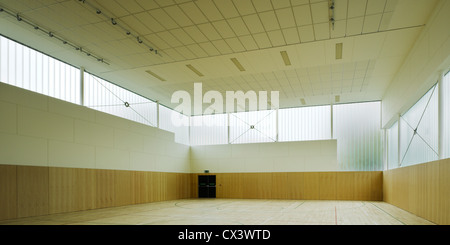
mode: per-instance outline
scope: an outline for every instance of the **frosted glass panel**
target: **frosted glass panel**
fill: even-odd
[[[367,103],[361,103],[337,105],[333,106],[333,130],[334,138],[337,139],[338,157],[338,163],[340,170],[347,171],[379,171],[383,169],[382,162],[382,133],[380,125],[380,102],[369,102]]]
[[[156,125],[156,103],[134,93],[108,82],[89,73],[85,72],[84,75],[84,105],[93,109],[124,118],[155,127]]]
[[[8,84],[49,96],[70,102],[80,104],[80,73],[79,69],[48,56],[15,42],[4,37],[0,36],[0,81]]]
[[[189,145],[189,117],[178,112],[161,105],[159,107],[159,128],[174,133],[175,137],[175,142],[182,144]]]
[[[403,115],[401,116],[400,127],[400,165],[405,166],[432,161],[438,159],[438,90],[437,85],[431,89],[412,107]]]
[[[443,158],[450,158],[450,73],[447,73],[444,77],[442,84],[443,96],[442,104],[443,108],[442,109],[443,127],[443,131],[441,134],[443,138],[443,142],[442,151]]]
[[[203,145],[228,144],[228,114],[219,114],[217,115],[211,115],[195,116],[191,117],[190,135],[191,139],[191,145]]]
[[[388,161],[388,169],[393,169],[398,167],[398,122],[396,122],[392,127],[387,130],[387,137]]]
[[[230,144],[246,143],[267,142],[276,142],[276,111],[272,110],[267,111],[257,111],[234,113],[229,114],[230,116]]]
[[[280,109],[278,113],[279,141],[299,141],[314,140],[331,139],[331,110],[330,106],[317,106],[315,107],[309,107],[285,109]]]

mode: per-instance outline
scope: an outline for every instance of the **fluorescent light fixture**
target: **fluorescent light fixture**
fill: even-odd
[[[153,72],[149,70],[146,71],[146,72],[156,78],[160,80],[161,81],[166,81],[166,80]]]
[[[300,100],[302,105],[306,105],[306,102],[304,98],[301,98]]]
[[[343,47],[343,43],[337,43],[336,46],[336,57],[337,61],[338,59],[342,59]]]
[[[335,102],[340,102],[340,95],[336,95],[335,98]]]
[[[281,51],[280,53],[286,66],[290,66],[291,64],[291,62],[288,55],[286,51]]]
[[[190,64],[189,64],[185,66],[189,67],[188,68],[198,75],[198,76],[202,77],[205,76]]]
[[[234,64],[241,72],[245,71],[245,69],[239,61],[235,58],[231,58],[231,60]]]

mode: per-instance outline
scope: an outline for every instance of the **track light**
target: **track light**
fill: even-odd
[[[19,15],[18,13],[16,16],[16,18],[18,21],[22,21],[22,19]]]
[[[115,18],[111,18],[111,21],[113,25],[117,25],[117,22],[113,19]]]
[[[129,35],[132,33],[128,31],[127,30],[126,34]]]
[[[55,35],[51,32],[48,33],[49,37],[53,37]]]
[[[143,41],[138,37],[137,38],[138,43],[140,43],[140,45]]]
[[[101,10],[97,10],[96,12],[97,14],[101,14],[102,13]]]

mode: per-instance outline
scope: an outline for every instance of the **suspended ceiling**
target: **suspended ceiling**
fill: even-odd
[[[280,91],[280,108],[336,103],[336,95],[340,103],[377,100],[381,100],[387,88],[412,47],[436,5],[437,0],[335,0],[334,16],[330,8],[332,0],[125,0],[0,0],[0,7],[19,14],[25,19],[103,58],[108,64],[99,62],[18,20],[0,11],[0,34],[16,40],[76,66],[83,66],[88,71],[114,83],[172,108],[178,105],[170,102],[173,93],[179,89],[193,93],[193,84],[202,82],[203,92],[211,90],[219,91],[225,96],[225,91]],[[342,43],[342,58],[337,59],[336,44]],[[127,35],[126,31],[136,34],[143,43],[139,43],[134,35]],[[286,53],[290,63],[286,64],[281,53]],[[200,72],[200,76],[188,67],[193,67]],[[335,18],[334,27],[330,21],[331,17]],[[112,25],[112,17],[119,25]],[[149,51],[149,46],[159,52]],[[237,60],[241,67],[234,65]]]

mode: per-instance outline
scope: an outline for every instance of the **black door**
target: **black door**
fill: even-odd
[[[199,198],[215,198],[216,196],[216,176],[214,175],[199,175],[198,178],[198,192]]]

